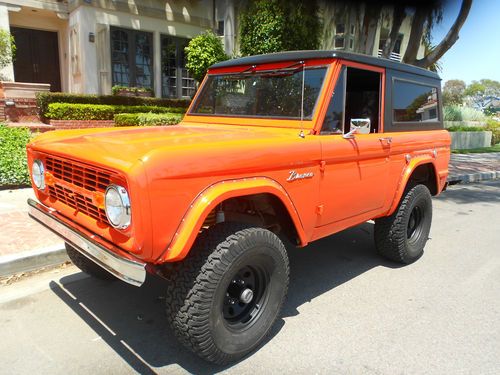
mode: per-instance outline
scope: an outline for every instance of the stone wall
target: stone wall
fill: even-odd
[[[36,99],[30,98],[14,98],[12,99],[0,99],[0,121],[19,122],[29,123],[34,122],[39,122],[38,109],[36,103]]]
[[[113,120],[50,120],[50,125],[53,126],[54,130],[75,129],[95,128],[110,127],[114,127],[114,123],[115,124]]]
[[[470,149],[487,147],[491,146],[492,135],[492,131],[475,131],[471,132],[470,131],[466,132],[450,132],[452,142],[451,147],[453,149]]]

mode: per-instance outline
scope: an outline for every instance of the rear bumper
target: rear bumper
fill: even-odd
[[[29,211],[29,216],[43,225],[59,236],[82,254],[118,278],[126,282],[135,286],[140,286],[144,283],[146,276],[146,263],[132,257],[127,253],[106,241],[78,226],[49,208],[31,199],[28,199]]]

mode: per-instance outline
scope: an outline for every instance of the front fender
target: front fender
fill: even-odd
[[[180,261],[188,254],[207,216],[219,203],[230,198],[255,194],[265,193],[269,193],[279,198],[286,208],[293,222],[298,234],[301,246],[307,244],[307,240],[303,227],[296,209],[286,191],[278,182],[266,177],[249,178],[221,181],[208,187],[197,196],[190,206],[183,218],[171,242],[167,248],[156,262],[157,263]]]

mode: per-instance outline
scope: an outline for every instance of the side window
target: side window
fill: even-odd
[[[341,71],[332,95],[323,124],[321,132],[323,134],[339,134],[343,133],[344,114],[345,82],[345,72],[346,70],[344,66]]]
[[[350,126],[351,120],[358,119],[369,119],[370,123],[369,133],[377,133],[379,130],[380,106],[381,73],[348,67],[347,70],[346,95],[345,114],[345,120],[346,126],[344,131],[348,133]]]
[[[350,131],[351,120],[360,120],[369,119],[370,127],[366,129],[366,133],[377,133],[379,130],[381,74],[376,72],[354,68],[344,67],[343,68],[336,84],[335,89],[326,114],[321,133],[324,134],[337,134],[346,133]]]
[[[438,121],[438,101],[437,88],[430,86],[396,79],[393,83],[393,122],[433,122]]]

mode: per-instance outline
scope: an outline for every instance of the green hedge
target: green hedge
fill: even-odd
[[[48,105],[48,110],[45,117],[56,120],[113,120],[115,114],[124,113],[143,113],[147,112],[156,113],[184,113],[186,109],[182,107],[169,107],[147,106],[132,106],[110,105],[78,104],[58,103],[52,103]]]
[[[451,132],[477,132],[487,130],[483,127],[480,127],[459,125],[455,125],[445,129]]]
[[[114,116],[115,126],[148,126],[169,125],[173,125],[179,123],[182,119],[183,115],[176,113],[157,114],[153,113],[123,113],[121,114],[117,114]]]
[[[45,117],[48,110],[49,104],[54,103],[90,104],[111,105],[134,106],[152,106],[175,107],[182,107],[187,108],[191,100],[179,99],[156,98],[146,97],[108,95],[91,95],[77,94],[61,93],[43,92],[36,95],[37,101],[37,105],[40,111],[40,116]]]
[[[24,185],[29,185],[30,181],[27,164],[26,146],[32,136],[28,129],[20,128],[10,128],[0,124],[0,187],[4,187]]]

